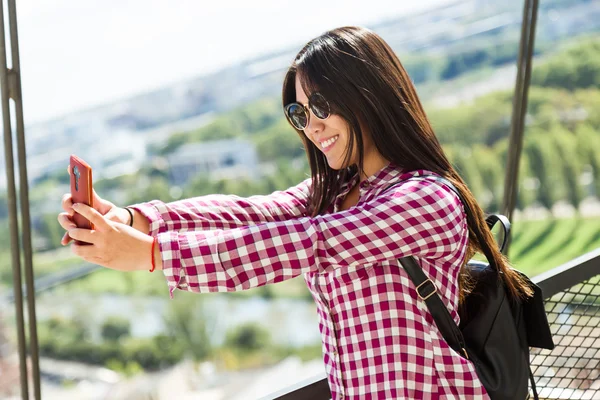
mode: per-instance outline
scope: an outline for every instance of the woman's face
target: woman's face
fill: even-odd
[[[306,137],[320,150],[324,153],[331,168],[337,170],[342,169],[345,158],[350,136],[350,127],[348,123],[338,115],[332,114],[324,120],[318,118],[310,111],[309,121],[307,126],[304,130]],[[308,96],[303,90],[298,76],[296,76],[295,86],[296,92],[296,101],[301,104],[308,105]],[[350,165],[356,163],[352,156],[350,160]],[[356,156],[356,151],[353,151],[353,155]]]

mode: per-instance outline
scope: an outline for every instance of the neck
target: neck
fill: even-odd
[[[361,183],[368,179],[370,177],[374,175],[390,163],[389,161],[384,158],[379,154],[372,154],[370,158],[365,158],[363,165],[363,171],[359,170],[360,178]]]

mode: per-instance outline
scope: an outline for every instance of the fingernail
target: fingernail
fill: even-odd
[[[79,207],[79,203],[75,203],[71,206],[75,209],[77,209]]]

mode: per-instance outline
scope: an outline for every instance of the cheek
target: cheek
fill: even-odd
[[[340,117],[336,115],[331,115],[326,121],[328,126],[334,131],[342,137],[347,138],[349,134],[350,128],[348,124],[345,120]]]

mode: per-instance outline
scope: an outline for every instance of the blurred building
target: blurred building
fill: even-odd
[[[251,141],[235,139],[187,144],[169,155],[167,159],[169,167],[169,178],[171,183],[175,185],[182,185],[198,175],[207,175],[211,180],[244,178],[255,179],[259,178],[258,158],[255,146]]]

